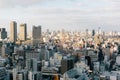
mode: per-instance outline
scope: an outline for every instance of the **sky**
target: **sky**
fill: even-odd
[[[82,31],[86,29],[92,30],[93,29],[98,30],[98,27],[102,27],[100,28],[104,31],[120,31],[120,0],[0,0],[0,26],[3,27],[7,28],[8,32],[10,29],[10,21],[16,21],[18,25],[18,31],[19,29],[19,25],[22,23],[27,23],[27,27],[28,31],[31,31],[33,25],[40,25],[42,26],[42,30],[45,31],[46,29],[55,30],[63,29],[77,31]]]

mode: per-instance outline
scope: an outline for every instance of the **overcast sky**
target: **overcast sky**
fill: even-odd
[[[100,27],[105,31],[120,31],[120,0],[0,0],[0,26],[2,27],[6,27],[9,32],[10,21],[16,21],[18,24],[18,29],[20,23],[27,23],[27,26],[28,30],[31,30],[32,26],[35,25],[41,25],[43,30],[47,29],[53,30],[65,28],[67,30],[75,30],[79,31],[80,30],[84,30],[87,28],[91,30],[94,29],[98,30],[98,27]]]

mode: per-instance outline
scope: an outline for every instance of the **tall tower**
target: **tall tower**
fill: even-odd
[[[33,45],[38,45],[40,43],[41,39],[41,26],[33,26],[33,27],[32,31],[33,29],[32,33],[33,43]]]
[[[25,41],[27,38],[27,26],[24,22],[24,24],[20,24],[20,30],[19,39],[23,41]]]
[[[41,38],[41,26],[36,27],[38,26],[33,26],[33,30],[32,35],[33,39],[37,39],[37,40]]]
[[[87,40],[89,36],[89,32],[87,28],[85,31],[85,36],[86,40]]]
[[[101,35],[101,27],[98,27],[98,35]]]
[[[17,23],[14,21],[13,20],[10,24],[10,41],[15,42],[17,41]]]
[[[93,28],[92,32],[92,36],[95,36],[95,30]]]

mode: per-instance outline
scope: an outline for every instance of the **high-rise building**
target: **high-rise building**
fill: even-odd
[[[13,70],[13,80],[17,80],[16,75],[17,77],[17,69],[15,67]]]
[[[74,63],[73,59],[63,59],[61,62],[61,74],[63,74],[67,71],[73,68],[74,67]]]
[[[38,45],[40,43],[41,39],[41,26],[33,26],[33,27],[32,31],[33,29],[32,33],[33,43],[33,45]]]
[[[95,36],[95,30],[92,30],[92,36]]]
[[[37,59],[34,59],[33,57],[32,62],[32,71],[37,71]]]
[[[30,71],[28,75],[28,77],[29,75],[28,80],[43,80],[45,79],[41,79],[41,73],[39,72],[34,72]]]
[[[14,21],[13,20],[10,24],[10,41],[15,42],[17,41],[17,23]]]
[[[7,32],[5,28],[0,28],[0,39],[4,39],[7,38]]]
[[[27,40],[27,26],[24,22],[24,24],[20,24],[20,28],[19,39],[23,41]]]
[[[0,80],[6,80],[7,76],[7,73],[5,68],[4,67],[0,67]]]
[[[25,70],[20,70],[22,71],[18,71],[16,76],[17,78],[17,80],[28,80],[28,72]]]
[[[85,31],[85,39],[87,40],[89,36],[89,30],[87,28]]]
[[[4,44],[3,44],[1,48],[1,56],[4,57],[5,55],[5,48],[6,48]]]
[[[98,27],[98,35],[101,35],[101,27]]]
[[[17,80],[24,80],[23,75],[24,74],[20,73],[18,74],[17,74],[16,78],[17,76]]]
[[[24,69],[25,67],[25,51],[23,50],[16,50],[15,54],[16,53],[15,59],[16,58],[17,58],[17,62],[19,69]]]

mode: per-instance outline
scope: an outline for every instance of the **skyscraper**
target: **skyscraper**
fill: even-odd
[[[92,30],[92,36],[95,36],[95,30]]]
[[[89,36],[89,32],[87,28],[85,31],[85,37],[87,40]]]
[[[24,24],[20,24],[20,29],[19,38],[20,40],[25,41],[27,38],[27,26],[24,22]]]
[[[0,28],[0,39],[4,39],[7,38],[7,33],[5,28]]]
[[[101,27],[98,27],[98,35],[101,35]]]
[[[13,20],[10,24],[10,41],[15,42],[17,41],[17,23],[14,21]]]
[[[41,26],[33,26],[33,27],[32,31],[33,29],[32,33],[33,43],[33,45],[38,45],[40,43],[41,39]]]

